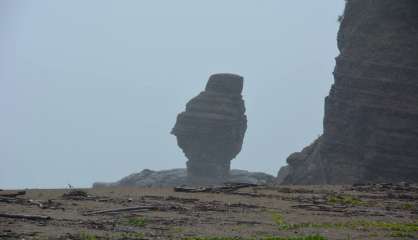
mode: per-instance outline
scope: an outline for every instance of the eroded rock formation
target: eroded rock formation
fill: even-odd
[[[187,164],[187,171],[189,182],[202,184],[207,183],[223,182],[228,179],[230,168],[230,161],[240,152],[247,126],[244,103],[241,94],[243,87],[243,77],[232,74],[215,74],[210,77],[207,83],[205,90],[189,101],[186,105],[186,110],[177,116],[177,120],[172,132],[177,138],[178,145],[183,151],[188,159]]]
[[[336,59],[334,74],[335,81],[325,102],[324,132],[321,137],[301,152],[292,154],[288,159],[289,169],[279,174],[285,184],[335,184],[365,182],[379,182],[418,181],[418,0],[348,0],[338,35],[338,46],[340,54]]]
[[[145,169],[138,173],[134,173],[119,180],[119,181],[111,183],[98,182],[93,184],[93,187],[109,187],[124,186],[147,187],[171,187],[183,185],[190,185],[187,175],[187,170],[183,168],[184,169],[175,169],[156,171]],[[272,175],[260,172],[249,172],[244,170],[232,169],[229,173],[228,181],[231,182],[247,183],[256,184],[266,184],[273,183],[275,179]]]

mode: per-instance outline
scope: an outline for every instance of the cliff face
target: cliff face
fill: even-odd
[[[340,184],[362,182],[377,182],[418,181],[418,0],[348,0],[338,35],[338,47],[341,53],[336,59],[334,74],[335,81],[325,101],[324,134],[310,146],[297,153],[293,154],[287,159],[289,166],[282,183],[289,184]]]

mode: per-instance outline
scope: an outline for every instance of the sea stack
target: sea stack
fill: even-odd
[[[337,58],[334,73],[335,81],[325,101],[324,134],[301,152],[290,155],[287,160],[289,167],[279,173],[280,181],[285,184],[344,184],[374,182],[418,182],[418,0],[347,0],[338,35],[338,47],[341,53]]]
[[[178,145],[181,148],[188,159],[187,164],[187,173],[188,183],[193,184],[212,184],[221,183],[228,180],[231,160],[234,159],[241,150],[245,133],[247,128],[247,119],[245,113],[245,108],[243,99],[241,94],[243,89],[243,77],[233,74],[224,73],[211,75],[204,91],[197,96],[191,99],[186,105],[186,110],[177,116],[177,120],[171,133],[176,136]]]

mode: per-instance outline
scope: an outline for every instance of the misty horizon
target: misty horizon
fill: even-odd
[[[257,3],[249,1],[215,1],[199,3],[183,0],[175,3],[166,1],[128,2],[124,5],[110,2],[15,1],[0,2],[0,109],[2,117],[0,121],[0,188],[62,188],[70,184],[76,187],[89,187],[95,181],[110,182],[144,169],[161,170],[175,168],[185,168],[187,159],[170,133],[178,113],[184,111],[185,103],[203,91],[210,74],[225,72],[244,76],[243,98],[246,104],[248,127],[242,150],[232,162],[231,168],[263,172],[275,175],[291,153],[299,151],[317,138],[322,132],[324,98],[328,93],[333,80],[332,73],[338,53],[336,39],[338,17],[343,11],[344,1],[324,1],[320,3],[287,1],[266,1]]]

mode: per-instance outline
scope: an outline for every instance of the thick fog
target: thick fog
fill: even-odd
[[[232,168],[266,172],[275,175],[290,153],[300,150],[322,133],[323,103],[333,81],[332,72],[338,51],[336,47],[337,20],[344,8],[344,1],[276,0],[255,1],[251,0],[222,0],[200,1],[190,0],[96,1],[20,1],[6,0],[0,3],[0,188],[65,187],[69,184],[79,187],[88,187],[95,181],[114,181],[129,174],[147,168],[153,170],[185,167],[186,159],[170,131],[179,112],[183,111],[187,101],[202,91],[210,74],[222,72],[238,73],[244,77],[244,98],[247,110],[248,126],[242,151],[232,162]]]

